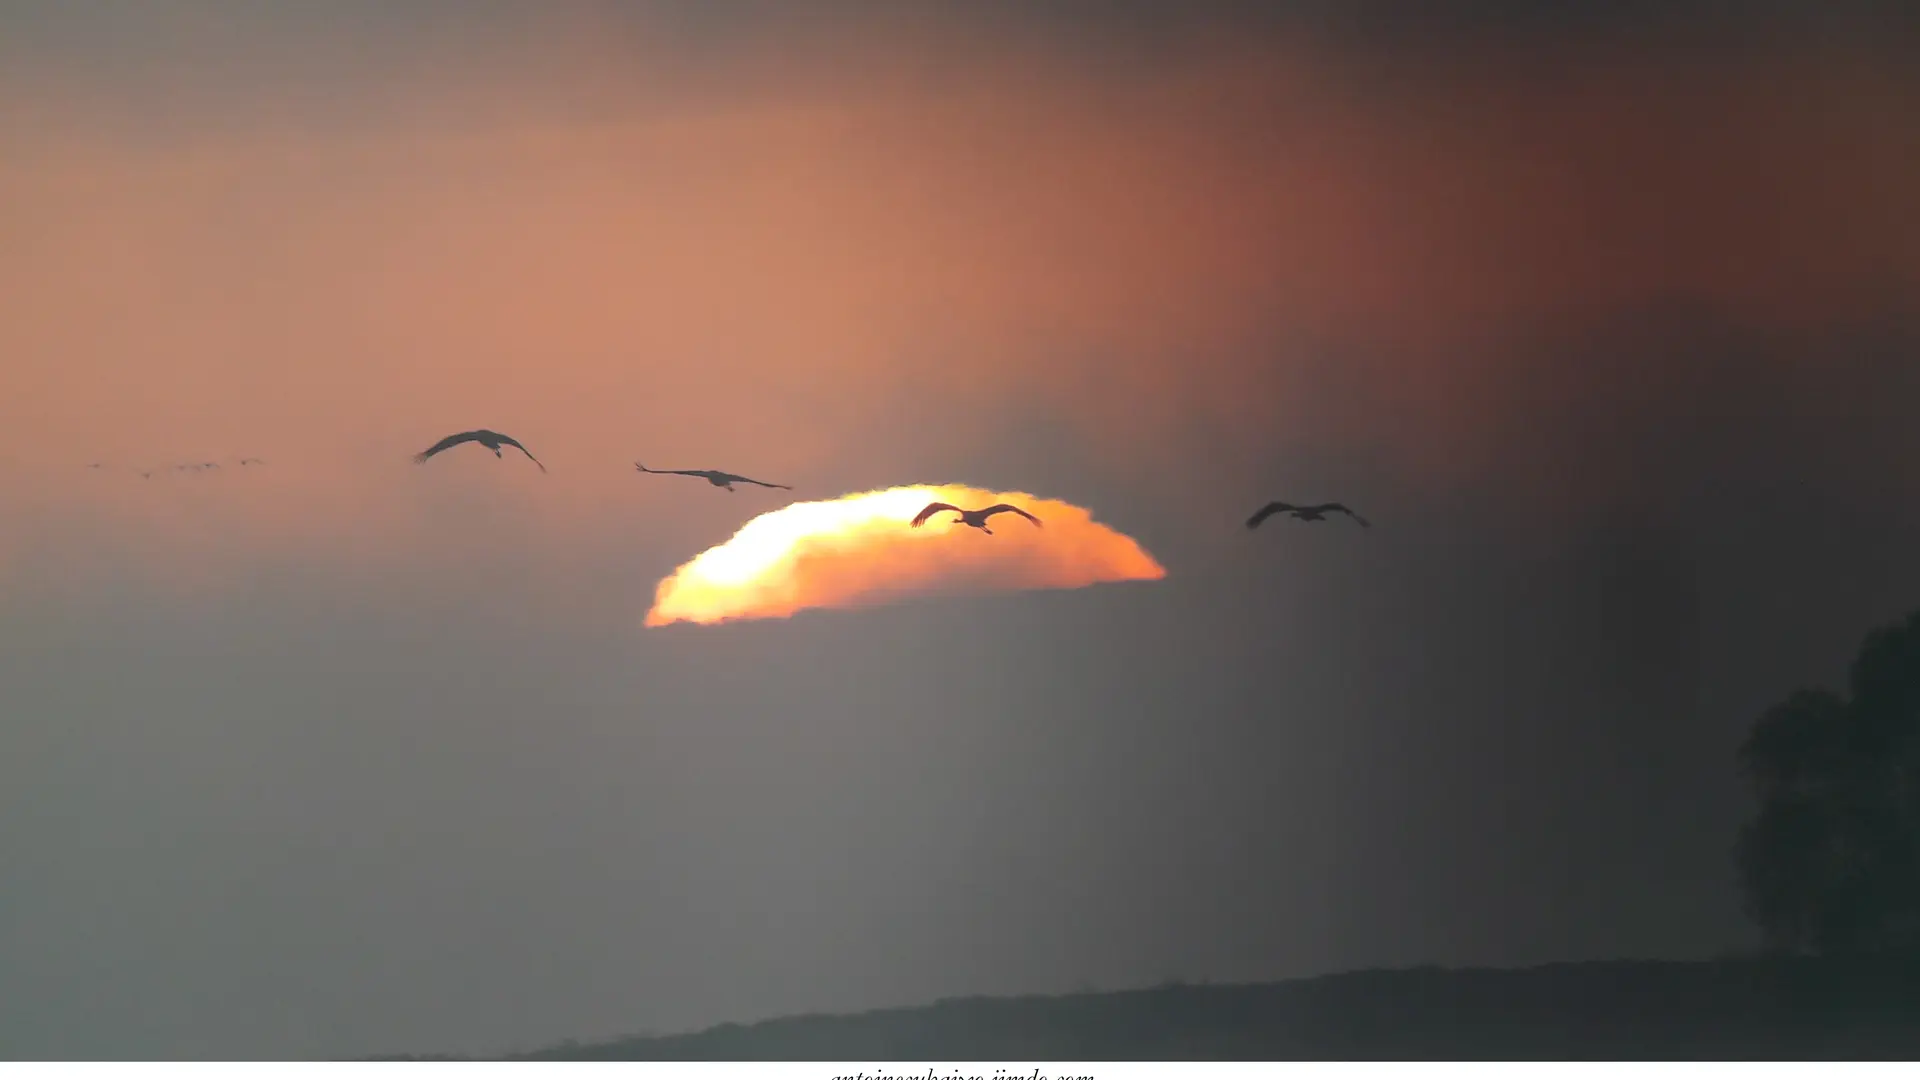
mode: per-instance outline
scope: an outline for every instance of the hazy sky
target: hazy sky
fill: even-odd
[[[1292,977],[1363,966],[1709,954],[1747,944],[1727,854],[1745,808],[1731,753],[1756,711],[1797,684],[1837,680],[1864,631],[1920,603],[1920,214],[1920,22],[1892,4],[1822,2],[1734,26],[1707,4],[1619,5],[1581,19],[1512,4],[1423,5],[857,4],[150,3],[0,5],[0,1051],[11,1056],[316,1056],[467,1051],[992,993]],[[634,475],[631,460],[783,479],[808,498],[916,482],[1024,491],[1088,508],[1166,566],[1164,580],[1051,592],[968,595],[722,626],[640,626],[659,579],[789,493]],[[406,457],[448,431],[488,425],[519,435],[552,471],[469,447],[417,468]],[[1375,524],[1239,523],[1266,498],[1347,499]],[[245,456],[266,466],[141,479],[126,468]]]

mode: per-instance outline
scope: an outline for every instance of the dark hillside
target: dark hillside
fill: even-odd
[[[1557,964],[1522,970],[1430,968],[1360,972],[1269,984],[1167,986],[1148,990],[1031,997],[950,999],[927,1006],[844,1015],[796,1016],[746,1025],[726,1024],[697,1033],[548,1048],[522,1057],[553,1060],[1160,1060],[1304,1058],[1388,1059],[1863,1059],[1920,1057],[1920,963],[1913,960],[1742,959],[1706,962],[1610,962]]]

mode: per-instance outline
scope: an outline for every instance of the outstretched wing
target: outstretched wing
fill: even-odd
[[[531,452],[515,439],[500,433],[499,438],[502,443],[513,446],[519,449],[540,468],[543,473],[547,471],[544,466]]]
[[[660,475],[685,475],[703,478],[707,478],[713,474],[706,470],[665,470],[651,469],[636,461],[635,465],[637,470],[646,473]],[[746,479],[744,478],[732,478],[736,479]]]
[[[742,482],[770,488],[792,490],[790,485],[766,482],[733,474],[723,474],[728,481],[735,482]]]
[[[1370,522],[1342,503],[1335,502],[1320,505],[1314,509],[1325,512],[1336,512],[1343,513],[1352,518],[1363,527],[1370,527]]]
[[[934,514],[944,511],[952,511],[959,513],[959,508],[943,502],[933,502],[921,510],[911,521],[911,527],[918,527],[922,525]]]
[[[479,433],[475,431],[468,431],[447,436],[426,450],[414,456],[414,462],[423,463],[433,456],[454,446],[477,439]]]
[[[1250,517],[1246,522],[1246,528],[1255,529],[1268,518],[1275,514],[1297,509],[1289,503],[1274,501],[1267,504]]]
[[[1012,512],[1027,519],[1038,527],[1043,523],[1036,517],[1025,510],[1011,504],[1002,503],[994,505],[982,512],[983,519],[1002,512]]]

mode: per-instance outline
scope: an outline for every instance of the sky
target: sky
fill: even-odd
[[[1746,808],[1732,753],[1758,711],[1796,686],[1837,682],[1864,632],[1920,604],[1920,215],[1920,21],[1894,4],[1344,5],[164,2],[0,6],[0,988],[0,1051],[11,1057],[298,1058],[504,1049],[952,997],[1287,978],[1366,967],[1712,955],[1749,946],[1728,854]],[[1148,552],[1164,576],[1047,590],[957,587],[769,619],[644,626],[658,583],[757,515],[802,500],[921,484],[1021,493],[1078,509]],[[484,425],[518,435],[551,471],[467,445],[418,467],[407,458],[444,434]],[[1273,499],[1347,501],[1373,523],[1241,522]],[[938,539],[1040,552],[1053,533],[1002,520]],[[634,474],[634,459],[658,468],[718,468],[794,485],[793,492]]]

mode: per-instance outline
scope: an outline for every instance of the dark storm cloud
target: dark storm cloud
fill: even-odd
[[[347,66],[359,77],[389,74],[424,55],[448,60],[464,49],[533,55],[559,38],[588,31],[681,65],[726,61],[735,50],[863,48],[875,54],[894,49],[947,51],[981,38],[1009,48],[1046,47],[1064,62],[1118,49],[1143,62],[1230,36],[1243,42],[1281,36],[1327,45],[1394,45],[1442,51],[1483,42],[1646,45],[1665,40],[1713,49],[1796,35],[1911,46],[1920,17],[1898,0],[1621,1],[1610,3],[1461,0],[1450,3],[1409,0],[1195,0],[1189,3],[1089,0],[886,3],[878,0],[835,0],[799,5],[772,0],[669,0],[657,3],[578,2],[531,5],[492,0],[424,0],[399,6],[355,0],[261,4],[232,0],[100,3],[16,2],[0,13],[0,52],[11,64],[124,76],[169,69],[206,78],[245,73],[257,77],[303,57]]]

